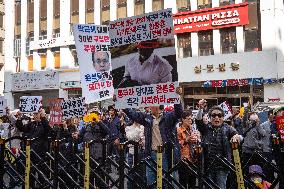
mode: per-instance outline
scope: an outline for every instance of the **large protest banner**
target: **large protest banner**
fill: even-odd
[[[172,85],[176,86],[179,84],[175,83],[178,79],[175,44],[173,29],[173,21],[171,8],[159,11],[114,21],[110,22],[110,35],[111,43],[112,65],[112,73],[115,91],[117,97],[116,106],[121,108],[134,107],[140,106],[139,107],[162,104],[171,104],[170,100],[162,100],[157,103],[155,101],[146,103],[138,96],[122,96],[118,94],[124,88],[135,91],[139,90],[146,85],[148,86],[143,89],[148,88],[153,90],[153,92],[149,92],[145,98],[156,98],[158,93],[156,84],[167,83],[165,86]],[[179,98],[175,91],[168,91],[165,95],[170,98]],[[180,102],[175,100],[175,104]]]
[[[62,98],[56,98],[54,99],[50,99],[49,101],[50,117],[49,123],[52,127],[53,126],[56,124],[60,124],[62,123],[63,113],[61,109],[61,107],[63,100]]]
[[[63,115],[63,119],[67,119],[79,117],[83,117],[86,113],[86,109],[84,96],[79,98],[74,98],[62,101],[61,107]]]
[[[25,113],[34,113],[39,111],[42,106],[42,96],[24,96],[20,97],[20,105],[19,103],[20,112]]]
[[[109,34],[109,26],[101,26],[89,24],[73,24],[73,30],[75,42],[79,64],[81,79],[82,92],[82,96],[85,97],[85,101],[87,104],[107,99],[112,98],[114,93],[113,84],[111,73],[111,56],[109,50],[110,43]]]
[[[0,116],[6,115],[7,100],[3,97],[5,96],[0,96]]]

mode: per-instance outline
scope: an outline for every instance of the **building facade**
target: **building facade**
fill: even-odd
[[[5,55],[4,50],[5,30],[5,21],[4,16],[5,18],[5,8],[4,1],[2,0],[0,0],[0,95],[3,96],[4,86],[4,68],[3,70],[4,64],[4,59]]]
[[[106,24],[111,20],[137,15],[167,8],[171,8],[175,14],[194,14],[202,11],[206,13],[225,6],[233,8],[239,4],[246,3],[242,0],[5,0],[6,11],[5,23],[10,23],[5,26],[5,88],[4,93],[10,107],[17,107],[19,97],[26,95],[41,95],[45,99],[56,97],[64,98],[81,96],[79,69],[72,30],[72,23],[85,23]],[[206,98],[213,103],[218,103],[216,99],[227,100],[234,105],[239,105],[242,101],[246,101],[249,96],[254,96],[254,100],[284,99],[284,93],[283,84],[276,83],[267,85],[222,87],[204,87],[204,82],[211,80],[218,80],[256,78],[284,78],[284,44],[283,40],[284,34],[284,27],[281,23],[284,17],[282,0],[247,0],[248,12],[248,23],[244,25],[235,25],[231,27],[209,28],[200,30],[179,32],[176,36],[176,44],[179,79],[185,90],[184,100],[185,104],[193,106],[199,98]],[[225,71],[218,70],[220,64],[225,64]],[[211,66],[215,69],[208,71]],[[47,101],[43,104],[47,106]]]

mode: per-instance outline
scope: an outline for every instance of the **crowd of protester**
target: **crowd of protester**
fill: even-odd
[[[269,188],[275,177],[275,173],[270,164],[277,166],[280,171],[280,183],[279,188],[284,188],[283,177],[284,162],[283,151],[275,151],[273,147],[272,139],[279,135],[276,127],[275,118],[276,114],[269,112],[269,117],[266,122],[261,123],[257,113],[250,111],[250,106],[245,107],[245,113],[242,115],[236,110],[231,118],[224,120],[224,112],[219,106],[207,107],[206,100],[200,100],[198,104],[198,110],[197,115],[193,116],[192,110],[183,109],[181,104],[177,104],[171,109],[166,109],[162,106],[154,107],[148,107],[141,109],[130,109],[116,110],[114,106],[109,106],[107,110],[96,108],[91,108],[88,113],[96,113],[99,119],[95,119],[91,122],[87,123],[80,118],[75,118],[64,120],[62,124],[51,126],[48,121],[48,117],[43,109],[32,115],[24,115],[18,110],[11,111],[7,107],[7,116],[3,116],[1,120],[1,138],[8,138],[14,136],[20,136],[37,139],[31,145],[32,149],[38,153],[39,157],[32,157],[33,161],[40,161],[40,158],[45,158],[45,154],[48,150],[49,140],[64,140],[64,145],[60,145],[60,150],[69,161],[73,161],[74,156],[71,154],[83,152],[83,143],[97,140],[106,139],[108,144],[107,151],[107,156],[118,156],[118,144],[127,141],[136,141],[139,145],[139,158],[151,157],[154,161],[156,158],[158,145],[172,144],[174,154],[172,159],[172,150],[165,149],[163,153],[163,168],[167,171],[170,159],[176,164],[182,159],[197,165],[196,147],[201,145],[203,149],[204,167],[205,172],[210,179],[222,189],[227,189],[228,178],[230,181],[229,169],[218,163],[213,166],[211,164],[217,156],[221,156],[229,161],[233,163],[231,143],[238,143],[243,167],[243,172],[250,177],[251,181],[262,188]],[[187,171],[185,167],[181,167],[178,171],[179,182],[186,188],[193,188],[196,184],[197,179]],[[91,156],[99,162],[102,162],[103,152],[103,147],[101,143],[94,143],[91,147],[90,152]],[[151,169],[146,167],[144,171],[147,184],[154,183],[157,174]],[[134,149],[133,145],[129,145],[127,151],[126,160],[130,166],[133,166],[134,153]],[[8,145],[16,156],[21,149],[21,145],[20,140],[14,140]],[[181,95],[182,91],[179,87],[176,92]],[[132,184],[128,182],[128,188],[134,188]],[[108,166],[108,173],[112,172],[111,166]],[[264,157],[267,161],[266,163],[259,157]],[[278,114],[284,114],[281,110]],[[99,181],[95,185],[100,186]]]

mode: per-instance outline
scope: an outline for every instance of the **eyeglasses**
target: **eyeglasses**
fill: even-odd
[[[211,117],[214,118],[217,116],[218,118],[222,118],[224,116],[220,113],[218,114],[211,114]]]

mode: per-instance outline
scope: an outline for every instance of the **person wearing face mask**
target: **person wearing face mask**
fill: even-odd
[[[271,187],[271,183],[270,183],[265,180],[264,181],[265,177],[265,176],[262,169],[259,165],[251,165],[249,168],[249,175],[250,179],[258,188],[265,189],[269,189]]]
[[[244,166],[248,166],[254,164],[262,165],[263,164],[261,160],[258,156],[254,156],[252,155],[256,152],[263,153],[264,142],[266,134],[266,132],[261,124],[257,114],[253,112],[252,111],[249,115],[248,111],[248,109],[246,106],[243,121],[243,134],[244,140],[242,146],[242,162]],[[247,172],[247,169],[245,169],[245,172]]]
[[[196,124],[198,129],[201,134],[202,138],[202,142],[204,143],[204,155],[205,169],[210,168],[208,172],[208,177],[222,189],[226,189],[226,183],[229,172],[225,167],[217,162],[213,165],[209,164],[215,160],[216,156],[220,155],[230,161],[232,160],[231,147],[231,142],[236,142],[240,143],[243,137],[237,133],[236,129],[224,123],[224,111],[220,107],[216,106],[212,107],[209,112],[209,116],[212,121],[207,124],[205,124],[202,119],[204,105],[204,101],[202,99],[199,103],[199,110],[196,117]]]
[[[180,144],[181,152],[181,157],[191,162],[196,162],[196,160],[194,157],[194,145],[200,142],[200,135],[199,131],[193,129],[192,122],[193,124],[192,116],[192,112],[190,111],[184,111],[181,116],[181,124],[179,128],[177,128],[177,132],[179,144]],[[196,183],[196,179],[185,171],[182,167],[180,170],[179,168],[179,182],[186,188],[195,188]]]

